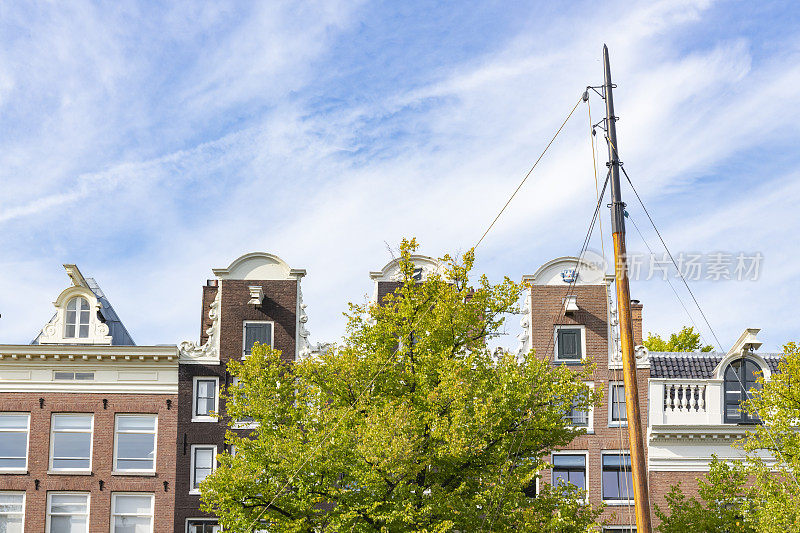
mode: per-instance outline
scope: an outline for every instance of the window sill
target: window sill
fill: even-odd
[[[609,422],[607,427],[614,428],[624,428],[628,426],[628,422]]]
[[[574,366],[582,365],[586,364],[586,359],[576,360],[565,360],[553,359],[553,364],[558,365],[576,365]]]
[[[632,500],[603,500],[603,503],[608,506],[634,506],[634,500],[630,499]]]
[[[77,475],[90,476],[94,473],[90,470],[48,470],[47,473],[49,475]]]
[[[196,422],[218,422],[219,420],[218,418],[212,417],[195,417],[191,419],[191,422],[195,423]]]
[[[189,495],[197,495],[197,496],[201,495],[201,492],[199,490],[195,489],[189,491]]]
[[[156,477],[156,471],[112,471],[111,474],[113,476],[130,476],[151,477]]]
[[[5,475],[26,475],[30,472],[26,469],[0,469],[0,474]]]

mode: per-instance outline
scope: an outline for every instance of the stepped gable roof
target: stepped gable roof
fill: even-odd
[[[649,352],[650,368],[650,377],[655,378],[684,379],[711,379],[717,366],[726,355],[719,352]],[[778,372],[778,364],[783,357],[782,353],[758,353],[767,363],[772,372]]]

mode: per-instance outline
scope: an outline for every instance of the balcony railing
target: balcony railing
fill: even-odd
[[[649,386],[649,425],[693,425],[722,424],[723,420],[722,411],[722,395],[723,389],[721,380],[682,380],[651,378]]]

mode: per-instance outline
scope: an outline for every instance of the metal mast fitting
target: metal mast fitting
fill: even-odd
[[[630,293],[626,253],[624,207],[621,197],[619,174],[619,153],[616,133],[611,74],[608,52],[608,48],[605,44],[603,50],[604,74],[604,85],[603,89],[606,106],[606,128],[607,132],[612,203],[612,226],[615,263],[615,277],[618,308],[625,394],[635,506],[636,525],[638,533],[651,533],[650,505],[645,454],[636,371],[630,301]]]

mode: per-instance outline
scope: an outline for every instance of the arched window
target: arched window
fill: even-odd
[[[724,374],[725,407],[724,418],[725,423],[751,424],[760,422],[758,417],[745,411],[740,404],[751,397],[750,390],[760,388],[757,379],[762,371],[759,365],[751,360],[743,358],[731,362]]]
[[[66,309],[65,331],[64,338],[87,338],[89,334],[90,310],[89,303],[84,297],[75,297],[69,300]]]

